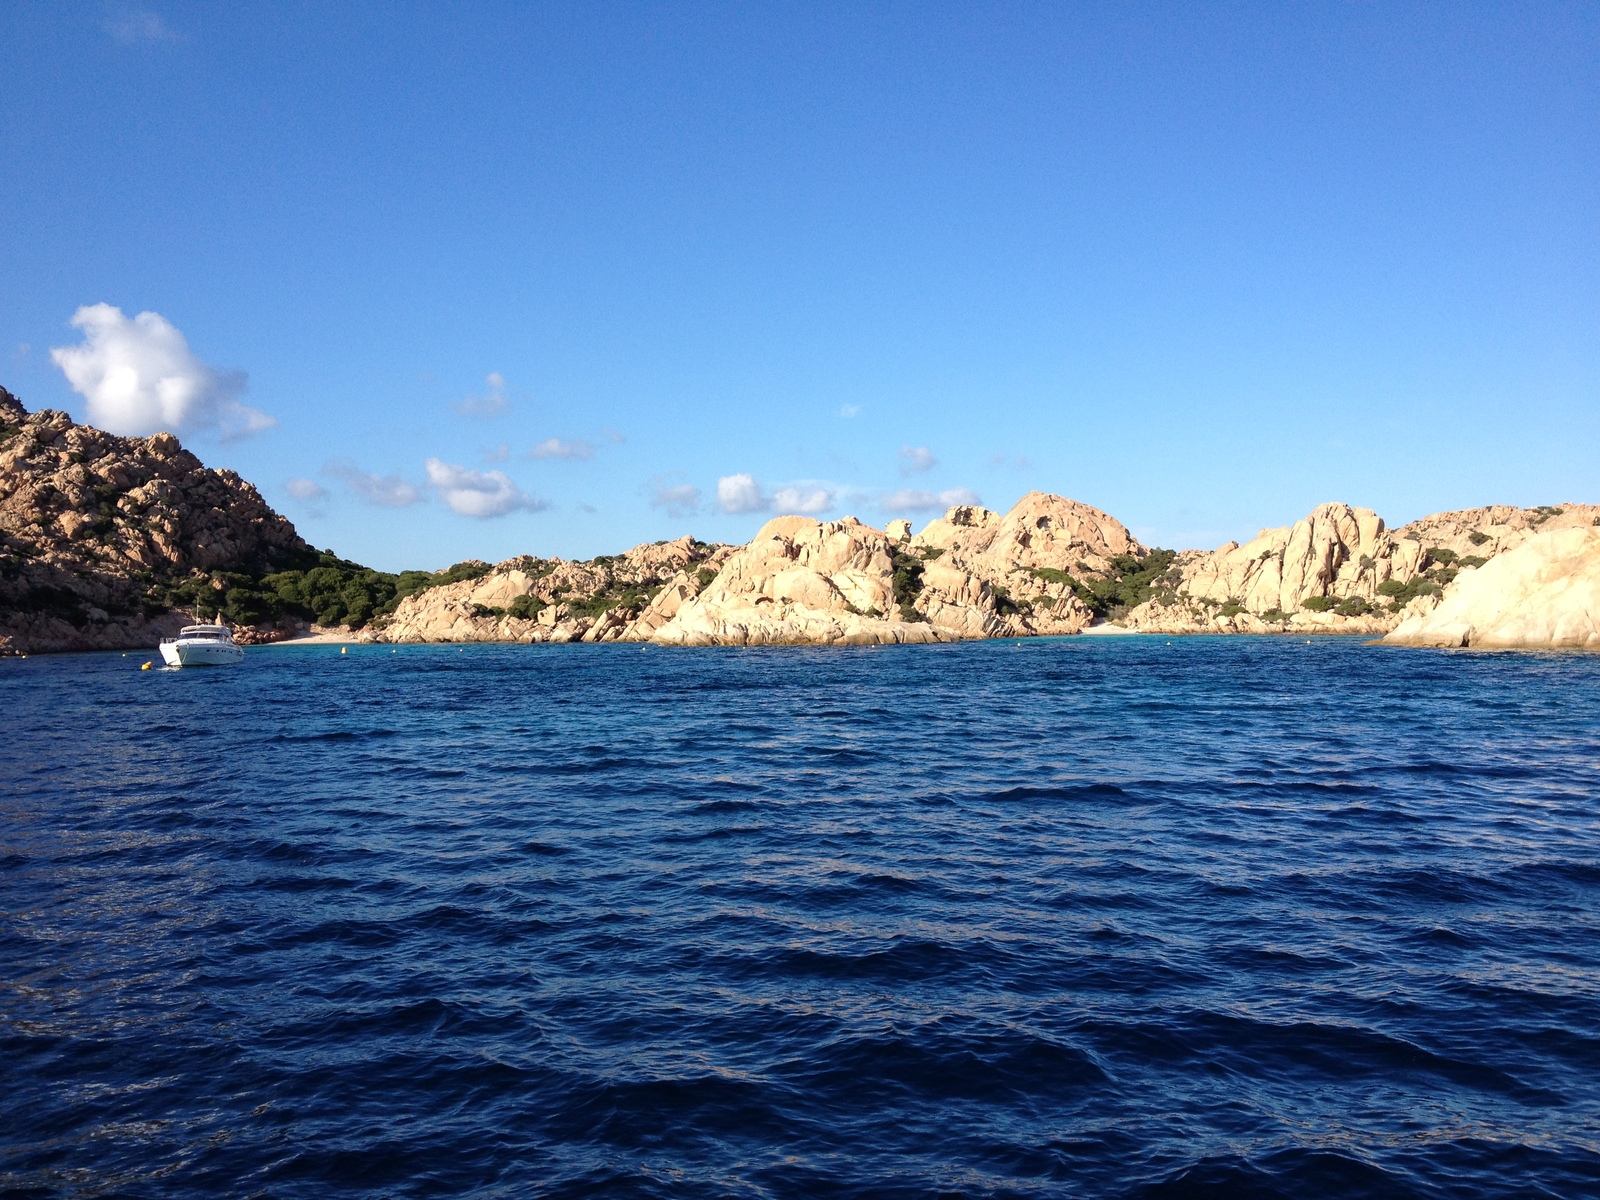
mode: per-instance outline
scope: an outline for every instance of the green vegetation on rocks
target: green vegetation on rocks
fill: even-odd
[[[1077,579],[1064,570],[1053,568],[1035,568],[1030,572],[1043,582],[1070,587],[1079,600],[1099,618],[1115,619],[1155,596],[1170,598],[1181,581],[1181,573],[1173,567],[1178,552],[1165,549],[1152,549],[1142,559],[1128,554],[1112,557],[1102,577]]]

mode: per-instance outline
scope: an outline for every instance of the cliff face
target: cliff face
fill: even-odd
[[[1600,522],[1600,507],[1581,505],[1528,509],[1498,506],[1436,514],[1391,531],[1372,510],[1326,503],[1292,526],[1265,530],[1244,546],[1231,542],[1211,552],[1187,552],[1176,562],[1183,581],[1169,593],[1153,598],[1126,616],[1125,626],[1151,632],[1243,632],[1294,631],[1382,633],[1394,628],[1411,606],[1426,608],[1460,573],[1469,572],[1542,530],[1593,526]]]
[[[12,394],[0,388],[0,653],[149,646],[184,622],[185,614],[172,612],[162,598],[165,585],[223,572],[258,572],[316,557],[290,524],[267,505],[253,486],[231,471],[208,470],[170,434],[127,439],[72,422],[66,414],[47,410],[30,414]]]

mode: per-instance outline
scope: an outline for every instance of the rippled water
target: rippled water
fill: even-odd
[[[1597,1196],[1600,1186],[1600,656],[1396,652],[1345,639],[1079,639],[893,649],[658,650],[634,646],[257,648],[237,670],[139,673],[138,658],[102,655],[0,661],[0,909],[0,1189],[19,1195],[238,1196]]]

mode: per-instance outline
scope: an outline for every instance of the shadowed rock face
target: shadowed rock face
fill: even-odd
[[[30,414],[12,394],[0,388],[0,651],[102,649],[152,645],[186,619],[151,604],[152,587],[199,573],[266,570],[314,555],[288,521],[268,507],[254,487],[229,470],[209,470],[170,434],[125,439],[72,421],[67,414],[48,410]]]
[[[1509,648],[1566,647],[1600,649],[1600,528],[1571,526],[1533,533],[1480,568],[1461,575],[1431,609],[1413,612],[1384,640],[1389,643],[1416,646]]]

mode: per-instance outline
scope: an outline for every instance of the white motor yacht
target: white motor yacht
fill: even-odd
[[[216,624],[200,624],[183,627],[178,637],[163,639],[159,648],[166,665],[173,667],[234,665],[243,660],[245,650],[233,641],[230,629],[220,622]]]

